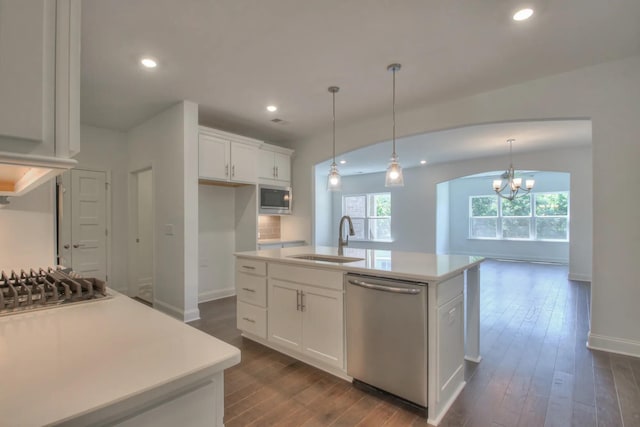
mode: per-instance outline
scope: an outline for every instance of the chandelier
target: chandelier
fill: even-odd
[[[525,180],[525,188],[522,188],[522,178],[516,178],[512,160],[512,144],[516,139],[508,139],[510,164],[509,168],[501,175],[501,179],[497,179],[493,181],[493,188],[497,195],[503,198],[511,201],[519,195],[525,195],[530,193],[534,186],[535,182],[533,178]]]

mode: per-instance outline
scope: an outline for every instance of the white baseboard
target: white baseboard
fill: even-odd
[[[568,279],[570,280],[587,282],[591,282],[591,280],[592,280],[590,275],[581,274],[573,273],[570,272],[568,275]]]
[[[201,303],[215,300],[235,295],[236,293],[235,287],[230,287],[232,288],[228,288],[217,290],[206,291],[199,294],[198,298],[198,302]]]
[[[154,308],[182,321],[188,322],[200,319],[200,313],[198,308],[186,311],[178,307],[172,305],[168,303],[155,299],[153,304]]]
[[[244,331],[242,331],[242,336],[272,349],[308,364],[335,376],[349,382],[353,382],[353,378],[347,375],[346,371],[337,367],[328,365],[305,355],[278,345],[267,340]]]
[[[438,415],[433,419],[428,411],[427,423],[432,424],[430,425],[438,426],[448,411],[462,391],[466,385],[466,381],[462,381],[454,391],[452,395],[444,405],[442,405],[441,409]]]
[[[640,342],[621,338],[600,335],[589,332],[587,344],[587,347],[591,349],[599,350],[636,357],[640,357]]]

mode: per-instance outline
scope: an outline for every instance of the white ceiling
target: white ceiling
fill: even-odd
[[[175,102],[185,99],[200,103],[200,123],[274,142],[287,144],[331,128],[331,98],[326,87],[338,84],[337,109],[339,125],[390,110],[391,82],[386,66],[394,61],[402,63],[397,86],[398,110],[472,94],[601,62],[640,53],[640,0],[524,0],[535,8],[534,18],[519,24],[511,20],[512,12],[524,3],[518,0],[447,1],[435,0],[325,0],[319,1],[277,0],[84,0],[82,30],[82,122],[125,131]],[[142,70],[137,61],[144,54],[156,57],[160,66],[152,71]],[[267,113],[264,107],[273,102],[281,108],[276,114]],[[270,122],[273,117],[284,119],[284,125]]]
[[[591,120],[547,120],[545,121],[524,121],[474,125],[401,138],[396,141],[396,150],[403,168],[420,167],[420,160],[426,160],[425,168],[432,164],[451,162],[483,157],[508,155],[509,151],[507,140],[512,138],[516,140],[513,144],[514,165],[517,166],[517,154],[526,152],[592,145]],[[386,170],[392,150],[392,141],[386,141],[336,156],[336,160],[340,174],[344,176],[366,173],[374,173]],[[320,173],[328,172],[331,159],[317,165]],[[346,160],[347,164],[339,164],[340,160]]]

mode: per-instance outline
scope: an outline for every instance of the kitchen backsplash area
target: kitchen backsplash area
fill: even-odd
[[[280,216],[263,215],[259,215],[258,222],[258,239],[262,240],[273,239],[281,239],[281,220]]]

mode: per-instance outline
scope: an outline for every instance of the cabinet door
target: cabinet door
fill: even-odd
[[[293,284],[273,279],[269,279],[268,288],[269,288],[268,303],[269,307],[268,316],[268,340],[301,352],[302,323],[301,318],[302,312],[298,309],[299,293],[299,287]]]
[[[291,178],[291,173],[290,156],[283,154],[279,153],[275,153],[275,158],[276,178],[277,180],[290,182]]]
[[[437,341],[438,345],[437,356],[437,376],[440,400],[445,402],[447,397],[453,390],[446,390],[447,386],[456,387],[463,380],[464,372],[464,299],[462,293],[445,304],[437,308],[437,320],[438,324]],[[450,381],[456,374],[460,379],[460,381]]]
[[[303,329],[302,336],[303,352],[312,357],[323,361],[328,364],[342,368],[344,363],[343,302],[343,293],[339,291],[329,290],[311,287],[303,287],[302,306]]]
[[[36,152],[52,155],[54,142],[55,34],[55,2],[45,0],[29,1],[0,0],[0,88],[0,151],[30,151],[33,146],[24,141],[46,142],[49,152],[42,152],[46,147],[40,147]],[[27,148],[21,149],[20,145]]]
[[[231,142],[231,180],[236,181],[253,183],[257,182],[257,158],[258,156],[256,147],[236,142]]]
[[[259,153],[258,160],[258,177],[266,179],[275,179],[275,173],[274,152],[262,149],[257,152]]]
[[[200,134],[199,139],[199,177],[205,179],[228,180],[230,171],[229,172],[230,146],[230,142],[210,135]]]

